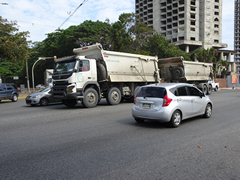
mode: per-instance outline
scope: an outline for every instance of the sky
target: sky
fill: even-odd
[[[45,34],[53,32],[60,27],[61,29],[65,29],[72,25],[78,25],[87,20],[97,21],[98,20],[103,22],[107,19],[109,19],[111,24],[117,21],[120,14],[125,13],[130,13],[135,12],[135,0],[56,0],[0,0],[0,15],[3,18],[9,21],[17,21],[18,25],[19,31],[29,31],[31,36],[27,39],[33,42],[38,41],[42,41],[48,36]],[[223,5],[222,8],[222,43],[228,44],[228,48],[225,49],[234,50],[234,0],[222,0]],[[64,22],[75,9],[77,11],[72,15],[68,21]],[[8,5],[2,5],[1,3],[8,3]],[[80,6],[81,2],[83,4]]]

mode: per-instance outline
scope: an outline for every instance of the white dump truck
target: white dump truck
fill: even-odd
[[[103,50],[101,44],[97,43],[97,44],[81,48],[74,49],[73,51],[76,55],[68,57],[60,58],[56,60],[56,66],[53,73],[53,85],[52,92],[54,97],[62,100],[65,105],[69,107],[73,107],[80,101],[86,108],[95,107],[102,98],[106,98],[107,102],[112,105],[118,105],[122,99],[132,99],[138,87],[143,85],[160,82],[159,71],[157,62],[158,60],[157,56],[149,56]]]
[[[183,82],[187,83],[194,84],[206,94],[211,94],[213,88],[211,82],[209,82],[213,80],[213,64],[211,63],[196,62],[190,61],[184,61],[184,57],[176,57],[172,58],[168,58],[160,59],[158,61],[161,77],[163,79],[167,82]]]

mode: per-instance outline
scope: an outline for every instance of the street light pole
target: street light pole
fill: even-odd
[[[32,79],[33,91],[35,91],[34,86],[34,67],[37,62],[41,60],[52,59],[54,58],[55,60],[56,56],[53,57],[39,57],[37,61],[33,64],[32,69]]]

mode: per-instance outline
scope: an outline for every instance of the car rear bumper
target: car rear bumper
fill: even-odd
[[[136,108],[138,107],[134,106],[132,108],[132,115],[134,118],[138,118],[152,120],[163,122],[169,122],[171,118],[171,112],[166,108],[161,108],[160,110],[152,111]]]

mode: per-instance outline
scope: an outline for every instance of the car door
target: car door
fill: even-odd
[[[12,95],[13,89],[11,85],[7,84],[6,87],[6,89],[7,99],[11,99],[12,97]]]
[[[5,98],[6,94],[5,96],[6,91],[5,93],[6,87],[5,85],[0,85],[0,100],[6,99]]]
[[[187,87],[189,95],[190,95],[192,104],[192,116],[196,116],[204,113],[205,108],[204,103],[204,101],[202,97],[201,96],[202,93],[197,88],[193,87],[189,87],[191,86]]]
[[[178,87],[177,88],[177,101],[180,108],[182,112],[182,119],[188,118],[191,117],[192,113],[192,103],[191,99],[192,100],[190,96],[189,97],[187,91],[186,86],[180,86]]]

